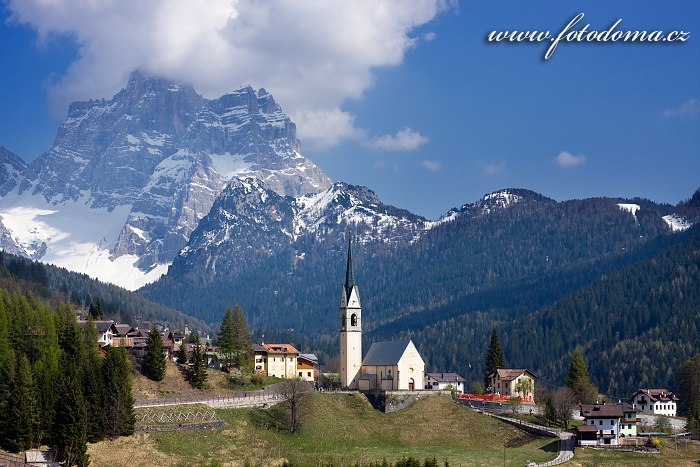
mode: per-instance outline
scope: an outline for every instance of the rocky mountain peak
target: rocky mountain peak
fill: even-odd
[[[0,145],[0,196],[4,195],[15,188],[19,184],[22,177],[22,174],[26,168],[26,163],[21,158],[4,147]]]
[[[40,258],[60,265],[77,264],[88,265],[79,270],[135,289],[147,275],[153,281],[188,242],[190,235],[210,209],[228,181],[249,177],[261,179],[279,198],[318,192],[330,187],[331,181],[316,165],[302,155],[294,124],[266,90],[247,86],[211,100],[205,99],[190,86],[136,71],[132,73],[126,86],[111,98],[72,103],[51,148],[25,168],[9,155],[4,157],[12,163],[1,164],[0,171],[12,166],[12,175],[0,178],[0,197],[19,186],[14,196],[36,222],[30,232],[17,232],[28,220],[4,218],[4,239],[16,239],[17,247],[46,244]],[[76,223],[61,223],[77,211],[84,212]],[[12,200],[3,200],[3,205],[12,206]],[[130,283],[120,282],[127,275]]]

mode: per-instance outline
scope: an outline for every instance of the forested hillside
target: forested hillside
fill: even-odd
[[[700,229],[695,228],[672,239],[661,239],[639,251],[634,262],[613,272],[589,270],[580,275],[552,275],[522,286],[491,291],[464,301],[461,307],[447,307],[433,316],[421,314],[421,320],[401,320],[378,329],[370,336],[373,341],[401,335],[411,337],[428,361],[429,368],[458,371],[469,380],[478,381],[482,378],[484,354],[491,329],[497,326],[508,366],[531,369],[547,385],[563,385],[570,355],[575,346],[580,346],[588,362],[591,379],[604,393],[623,398],[638,387],[675,387],[675,373],[682,363],[700,350]],[[546,303],[570,281],[574,290],[552,303]],[[589,285],[579,286],[592,279]]]
[[[95,280],[84,274],[74,273],[65,269],[0,252],[0,285],[9,291],[30,292],[55,307],[58,303],[71,301],[76,307],[83,306],[87,308],[96,297],[101,300],[105,318],[128,324],[136,324],[137,319],[166,323],[175,328],[182,328],[186,322],[190,328],[210,332],[211,326],[180,312],[157,303],[152,302],[135,293],[114,285]]]
[[[544,277],[558,279],[557,288],[550,287],[549,302],[585,284],[575,275],[594,277],[599,264],[615,265],[615,259],[628,256],[658,237],[672,237],[672,231],[662,217],[672,212],[674,207],[644,200],[594,199],[558,202],[529,191],[511,189],[503,192],[519,200],[509,204],[488,204],[489,198],[450,212],[453,218],[426,231],[409,242],[386,243],[379,240],[354,243],[356,273],[363,304],[363,323],[367,330],[415,313],[433,313],[446,308],[459,309],[461,301],[481,297],[486,301],[497,299],[491,291],[507,288],[525,288]],[[237,303],[245,310],[252,328],[294,329],[309,336],[332,337],[336,335],[339,289],[344,274],[346,239],[342,233],[331,237],[318,234],[301,236],[291,245],[268,257],[256,256],[256,248],[249,248],[249,257],[240,257],[241,265],[235,274],[221,274],[203,281],[197,268],[172,273],[140,291],[148,298],[184,311],[210,323],[219,322],[226,306]],[[348,223],[347,231],[364,238],[367,226]],[[639,204],[640,209],[633,213],[618,206],[623,202]],[[226,261],[225,250],[216,257],[208,257],[209,264]]]
[[[0,414],[0,447],[15,453],[47,444],[55,454],[58,461],[70,465],[89,465],[86,443],[132,434],[134,430],[133,399],[131,392],[131,360],[125,348],[111,348],[104,351],[98,350],[98,333],[91,319],[85,328],[77,324],[74,306],[64,301],[66,297],[50,292],[42,282],[46,279],[46,270],[40,264],[9,260],[7,269],[0,261]]]

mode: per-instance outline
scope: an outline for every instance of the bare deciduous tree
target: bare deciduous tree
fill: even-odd
[[[576,404],[576,397],[572,390],[566,387],[560,388],[553,392],[551,396],[551,403],[558,419],[564,428],[568,430],[568,424],[572,417],[572,411]]]
[[[282,397],[287,413],[289,433],[295,433],[298,429],[300,421],[305,413],[307,412],[310,406],[310,395],[312,388],[310,383],[297,378],[284,380],[276,386],[276,392]]]

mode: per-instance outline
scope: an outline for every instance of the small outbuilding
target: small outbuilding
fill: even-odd
[[[426,373],[425,384],[425,389],[430,390],[443,390],[451,388],[460,393],[465,393],[465,387],[464,387],[466,380],[458,374],[453,372],[449,372],[447,373]]]

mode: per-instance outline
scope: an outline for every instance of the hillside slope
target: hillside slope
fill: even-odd
[[[523,294],[518,300],[517,290],[503,291],[501,298],[494,294],[472,302],[466,301],[463,309],[443,310],[444,319],[411,323],[396,322],[379,329],[371,337],[379,340],[388,336],[412,337],[433,368],[458,371],[469,380],[478,381],[483,378],[482,367],[488,337],[493,326],[497,326],[508,367],[530,368],[547,387],[563,384],[571,352],[577,346],[581,346],[588,364],[591,377],[604,393],[623,398],[639,387],[675,387],[675,372],[682,362],[700,351],[700,229],[696,228],[678,236],[670,245],[664,242],[656,246],[662,250],[650,256],[652,249],[631,264],[593,277],[588,285],[582,284],[555,301],[534,307],[550,285],[556,288],[558,278],[545,279],[519,291]],[[514,310],[533,308],[530,312],[515,317],[506,296],[515,294]]]

